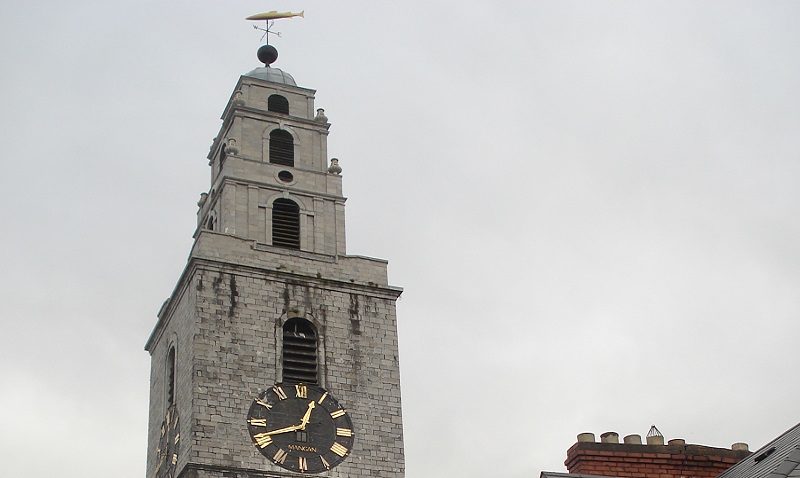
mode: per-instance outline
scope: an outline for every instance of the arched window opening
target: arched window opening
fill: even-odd
[[[270,133],[269,150],[269,157],[271,163],[294,167],[294,151],[293,138],[291,134],[284,130],[274,130]]]
[[[300,249],[300,221],[299,206],[294,202],[288,199],[281,198],[276,200],[273,204],[272,213],[272,245],[295,249]]]
[[[276,112],[278,113],[289,114],[289,104],[287,99],[280,95],[274,94],[268,97],[268,111]]]
[[[300,318],[293,318],[286,321],[283,327],[283,382],[317,384],[317,335],[313,324],[307,320]]]
[[[167,360],[167,376],[166,391],[167,405],[171,406],[175,404],[175,377],[176,357],[174,345],[169,350]]]

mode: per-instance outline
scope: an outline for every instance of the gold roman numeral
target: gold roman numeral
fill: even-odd
[[[346,413],[345,410],[341,409],[330,413],[331,417],[333,418],[337,418],[342,416]]]
[[[339,436],[349,437],[353,436],[353,432],[351,429],[343,428],[337,428],[336,433]]]
[[[272,443],[272,437],[266,433],[261,433],[253,435],[253,437],[257,444],[260,448],[264,448]]]
[[[328,394],[327,390],[319,399],[317,402],[321,405],[322,403],[328,395]]]
[[[177,444],[178,444],[180,437],[179,433],[178,435],[177,433],[174,439],[174,443]]]
[[[347,448],[337,442],[334,442],[330,449],[335,453],[341,457],[343,457],[347,454],[348,450]]]
[[[320,459],[322,462],[324,466],[327,470],[330,470],[330,465],[325,459],[322,455],[320,455]]]
[[[273,386],[273,390],[276,394],[280,400],[286,399],[287,395],[286,394],[282,388],[277,386]]]
[[[308,468],[307,463],[307,459],[304,457],[300,456],[299,458],[298,456],[298,467],[300,472],[306,471]]]
[[[284,464],[287,456],[287,452],[286,452],[282,449],[278,449],[278,450],[274,456],[273,459],[276,463]]]
[[[173,454],[172,457],[171,464],[173,464],[173,465],[177,463],[177,454]]]
[[[267,427],[267,423],[266,418],[262,418],[258,419],[257,418],[253,418],[248,420],[248,423],[253,426],[263,427]]]
[[[296,397],[301,398],[307,398],[307,386],[305,385],[295,385],[296,391]]]
[[[271,409],[272,407],[273,406],[269,404],[257,398],[256,397],[255,402],[258,404],[268,409]]]

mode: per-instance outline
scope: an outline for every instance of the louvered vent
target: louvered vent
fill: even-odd
[[[167,363],[167,401],[168,405],[173,405],[175,402],[175,381],[176,353],[174,347],[170,347],[168,354]]]
[[[315,330],[312,324],[306,320],[299,318],[292,318],[285,323],[283,329],[283,382],[289,382],[317,384],[317,339]]]
[[[272,241],[273,245],[283,247],[296,249],[300,249],[300,227],[299,208],[296,203],[290,200],[281,198],[276,200],[273,204],[272,213]]]
[[[276,112],[278,113],[289,114],[289,105],[288,100],[284,97],[280,95],[271,95],[268,99],[268,111]]]
[[[294,167],[294,155],[293,138],[291,134],[284,130],[274,130],[270,133],[269,154],[270,163]]]

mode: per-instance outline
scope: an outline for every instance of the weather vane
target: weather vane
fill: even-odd
[[[269,44],[269,39],[268,34],[271,33],[280,37],[280,32],[273,31],[272,28],[276,19],[290,18],[299,16],[304,18],[304,10],[298,13],[290,12],[279,12],[274,10],[269,12],[252,15],[246,18],[248,20],[252,20],[256,21],[261,20],[265,20],[266,24],[266,28],[259,27],[258,25],[253,25],[254,28],[264,32],[261,39],[267,38],[266,44]]]

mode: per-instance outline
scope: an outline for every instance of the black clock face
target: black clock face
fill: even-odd
[[[258,395],[250,407],[247,421],[249,434],[258,450],[272,462],[290,471],[305,473],[320,473],[335,467],[349,455],[354,442],[354,435],[352,421],[347,413],[330,393],[321,387],[302,384],[278,384]]]
[[[179,419],[176,407],[173,404],[168,410],[162,423],[161,430],[161,436],[157,452],[158,460],[155,472],[156,478],[173,478],[175,475],[178,453],[178,447],[180,439]]]

